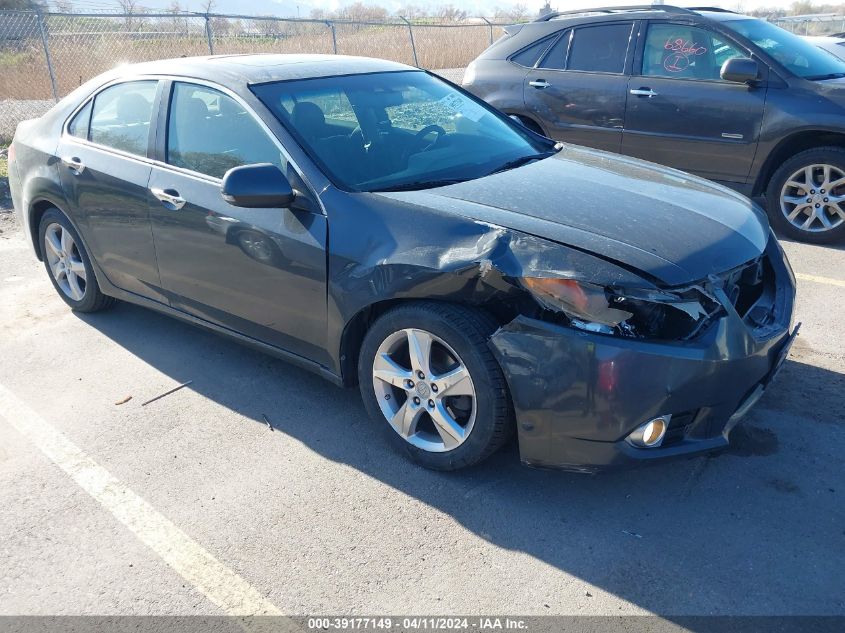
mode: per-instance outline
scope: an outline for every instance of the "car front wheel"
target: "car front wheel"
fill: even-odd
[[[774,174],[767,189],[767,201],[769,217],[773,225],[781,234],[797,240],[820,244],[839,242],[845,240],[845,151],[836,147],[821,147],[801,152],[784,163]]]
[[[66,216],[56,208],[47,211],[42,217],[39,227],[39,237],[44,263],[51,281],[62,299],[74,310],[80,312],[95,312],[111,306],[115,301],[101,292],[94,275],[89,257],[78,234]]]
[[[513,427],[510,400],[502,371],[485,342],[498,326],[488,314],[462,306],[431,302],[421,302],[394,307],[376,320],[369,329],[362,344],[358,368],[360,388],[368,413],[387,431],[389,437],[417,463],[434,470],[453,470],[478,463],[496,451],[507,439]]]

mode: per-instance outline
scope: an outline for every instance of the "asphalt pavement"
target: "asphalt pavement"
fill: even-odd
[[[523,468],[513,443],[477,469],[447,474],[424,471],[397,455],[366,415],[356,390],[342,390],[311,374],[200,329],[126,303],[94,316],[75,314],[59,299],[10,214],[0,217],[0,614],[434,614],[605,614],[845,615],[845,249],[785,243],[799,280],[797,316],[804,326],[780,378],[735,433],[735,445],[726,453],[626,472],[589,476]],[[191,384],[148,405],[141,403],[189,380]]]

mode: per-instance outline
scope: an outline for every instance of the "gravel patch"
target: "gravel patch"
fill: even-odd
[[[447,69],[438,69],[432,70],[432,72],[456,84],[460,85],[464,74],[464,68],[451,68]]]
[[[18,100],[6,99],[0,101],[0,140],[11,140],[17,126],[20,121],[39,117],[49,110],[56,103],[52,100]]]

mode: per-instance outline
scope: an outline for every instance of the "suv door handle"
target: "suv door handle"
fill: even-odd
[[[61,162],[76,175],[80,175],[84,171],[85,167],[83,163],[80,158],[73,156],[75,157],[65,157],[61,158]]]
[[[658,93],[649,88],[644,87],[637,89],[632,89],[629,91],[631,95],[641,96],[645,96],[650,98],[658,95]]]
[[[552,85],[542,78],[537,80],[533,80],[529,82],[529,85],[538,89],[543,89],[551,86]]]
[[[172,189],[165,189],[151,188],[150,190],[155,197],[162,202],[165,207],[171,210],[179,210],[186,204],[186,200],[180,196],[176,190]]]

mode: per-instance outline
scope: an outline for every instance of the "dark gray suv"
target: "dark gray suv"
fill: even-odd
[[[551,14],[531,23],[506,27],[504,35],[468,67],[463,83],[466,88],[535,131],[559,140],[640,157],[717,181],[750,196],[765,196],[771,223],[786,236],[819,244],[845,240],[845,62],[770,23],[717,8],[692,9],[664,6],[595,9]]]

